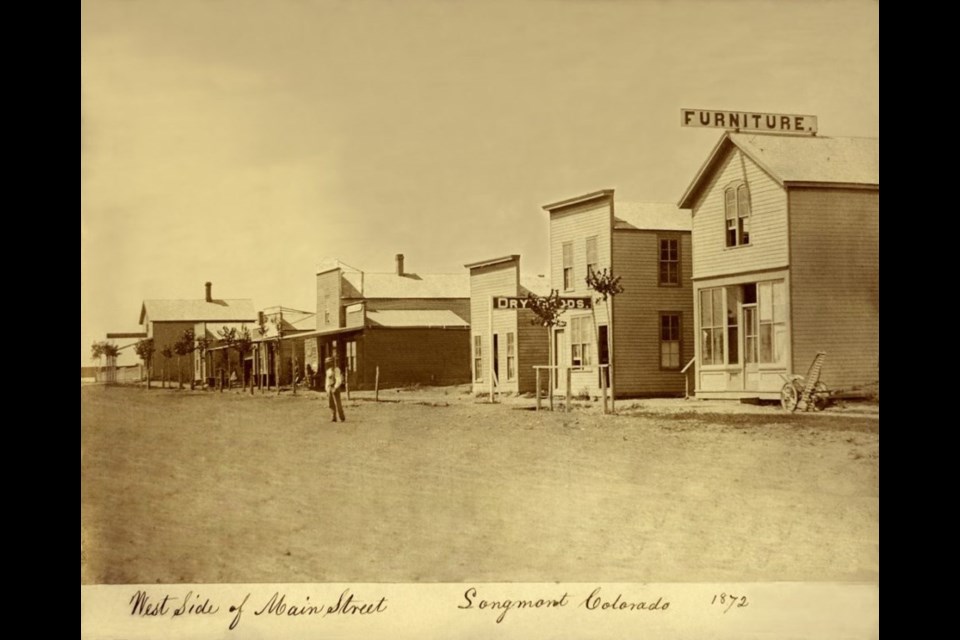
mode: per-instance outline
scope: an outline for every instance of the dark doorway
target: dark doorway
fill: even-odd
[[[600,325],[598,328],[598,355],[599,365],[609,365],[609,352],[608,329],[608,325]],[[609,388],[609,367],[599,367],[598,385]]]
[[[497,386],[499,386],[499,364],[498,351],[499,353],[498,344],[498,334],[493,334],[492,353],[492,359],[494,375],[494,378],[497,383]]]

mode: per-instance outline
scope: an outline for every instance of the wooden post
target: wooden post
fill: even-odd
[[[549,369],[548,392],[550,410],[553,411],[555,410],[554,405],[554,387],[555,371],[556,367],[552,365]]]
[[[566,367],[566,405],[565,409],[567,413],[571,410],[572,394],[572,367]]]
[[[489,402],[495,403],[494,392],[494,375],[493,364],[495,356],[493,349],[493,296],[489,298],[488,311],[488,350],[489,354],[487,359],[488,363],[489,377]]]
[[[600,370],[601,386],[603,406],[603,413],[606,414],[608,413],[607,380],[607,372],[604,365],[600,365]]]
[[[536,411],[541,411],[540,382],[541,380],[540,375],[540,371],[541,371],[539,367],[535,367],[536,377],[536,392],[535,390],[536,398]]]
[[[379,402],[379,376],[380,372],[379,370],[379,366],[377,366],[375,372],[375,402]]]
[[[292,387],[292,391],[293,395],[297,395],[297,361],[295,353],[296,350],[295,345],[292,345],[291,356]]]

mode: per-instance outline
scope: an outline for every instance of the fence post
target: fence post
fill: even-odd
[[[571,410],[572,394],[572,368],[567,366],[566,373],[566,404],[565,411],[568,412]]]
[[[375,402],[379,402],[379,376],[380,372],[379,370],[379,366],[377,366],[375,372]]]
[[[606,414],[608,413],[608,404],[607,381],[607,370],[603,364],[600,367],[601,386],[603,405],[603,413]]]
[[[536,411],[540,412],[541,408],[540,385],[541,380],[539,367],[535,367],[536,377],[536,392],[535,390],[536,397]]]

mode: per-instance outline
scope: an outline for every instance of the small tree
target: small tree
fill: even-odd
[[[162,388],[166,388],[167,378],[167,365],[174,354],[173,349],[168,346],[161,350],[161,354],[164,358],[162,369]]]
[[[531,320],[531,325],[544,327],[547,331],[549,350],[550,379],[548,381],[548,387],[552,408],[553,389],[554,385],[552,379],[556,358],[553,345],[552,334],[554,327],[564,327],[566,323],[559,318],[565,310],[564,302],[559,295],[559,291],[554,289],[546,296],[539,296],[531,292],[527,294],[528,308],[537,316]]]
[[[245,325],[239,331],[234,327],[229,327],[224,326],[218,333],[218,334],[229,350],[237,351],[239,359],[242,388],[246,389],[246,381],[243,363],[245,357],[252,349],[252,338],[248,329]]]
[[[282,334],[282,310],[276,320],[269,321],[273,328],[273,334],[272,339],[268,342],[262,342],[261,344],[271,345],[274,353],[274,373],[278,396],[280,393],[280,370],[281,365],[280,358],[280,350]],[[270,334],[271,330],[267,323],[267,319],[263,316],[257,330],[262,339]],[[265,361],[263,365],[268,365]]]
[[[98,370],[102,369],[102,360],[104,353],[104,348],[107,343],[103,341],[99,341],[97,342],[93,342],[91,346],[91,358],[97,361],[98,365]]]
[[[599,271],[591,271],[587,274],[586,283],[589,288],[598,294],[595,302],[603,302],[608,322],[610,317],[609,306],[609,299],[623,293],[624,289],[620,283],[622,277],[613,275],[612,269],[605,268]],[[607,379],[608,383],[612,378],[613,354],[608,345],[606,345],[610,360]],[[595,310],[592,305],[596,340],[599,352],[599,328]],[[615,398],[611,395],[611,403],[615,408]]]
[[[143,362],[147,372],[147,388],[151,389],[151,366],[155,351],[155,345],[153,339],[148,338],[137,342],[135,346],[135,350],[138,356]]]
[[[179,339],[174,343],[173,350],[177,357],[177,366],[178,390],[182,389],[182,357],[193,353],[194,347],[194,332],[192,328],[185,330]]]
[[[119,355],[120,350],[118,346],[112,343],[106,342],[103,347],[103,355],[107,358],[108,376],[107,382],[114,383],[116,382],[116,359]]]

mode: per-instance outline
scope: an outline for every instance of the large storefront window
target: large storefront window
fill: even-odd
[[[722,288],[700,290],[701,359],[704,365],[725,364],[725,359],[723,334],[726,322],[725,317]]]
[[[588,366],[593,362],[591,357],[593,328],[591,317],[581,317],[579,318],[574,318],[570,321],[571,331],[571,364],[574,366]]]
[[[788,341],[785,294],[785,284],[783,280],[777,280],[700,290],[700,344],[702,365],[738,364],[742,362],[746,364],[786,364]]]
[[[786,363],[787,339],[784,281],[778,281],[758,282],[759,350],[759,362],[782,364]]]

